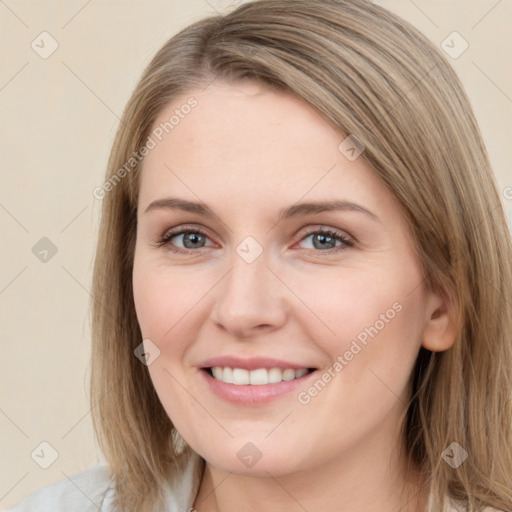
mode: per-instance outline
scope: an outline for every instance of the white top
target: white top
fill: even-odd
[[[19,504],[6,512],[115,512],[113,508],[113,485],[109,469],[107,464],[100,464],[81,472],[73,475],[54,484],[47,486],[35,491],[22,500]],[[204,469],[204,460],[193,452],[190,457],[184,457],[178,475],[174,482],[165,488],[166,502],[166,508],[163,512],[190,512],[198,492]],[[453,503],[446,512],[462,512]],[[429,503],[428,512],[432,512],[430,500]],[[491,512],[496,509],[485,509],[485,511]]]
[[[113,509],[114,488],[108,464],[99,464],[93,467],[35,491],[30,494],[12,509],[9,509],[5,512],[118,512]],[[165,488],[166,508],[163,512],[187,512],[192,509],[201,481],[204,468],[204,460],[194,453],[189,457],[184,457],[178,472],[178,478]]]

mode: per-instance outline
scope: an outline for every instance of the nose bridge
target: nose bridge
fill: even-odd
[[[225,294],[242,301],[246,297],[252,300],[257,299],[259,295],[265,294],[265,290],[270,285],[267,274],[271,273],[267,267],[268,262],[266,256],[262,254],[253,261],[249,262],[245,260],[238,254],[234,254],[231,261],[231,270],[227,276],[227,280]]]
[[[278,327],[284,320],[286,315],[283,301],[283,297],[278,280],[267,267],[268,263],[267,254],[263,251],[253,260],[245,257],[246,253],[239,250],[247,247],[242,243],[233,253],[230,263],[230,270],[224,278],[222,285],[218,288],[212,313],[213,321],[239,337],[247,336],[253,328],[264,326]]]

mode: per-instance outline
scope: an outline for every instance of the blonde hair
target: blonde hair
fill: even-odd
[[[471,512],[490,506],[507,511],[512,508],[511,409],[512,247],[501,201],[480,131],[460,81],[442,53],[411,25],[388,11],[366,0],[262,0],[245,4],[229,14],[200,20],[175,35],[159,50],[143,74],[123,114],[108,165],[107,178],[111,184],[103,198],[102,216],[93,277],[91,405],[95,432],[114,476],[117,503],[123,511],[154,511],[160,496],[160,488],[175,470],[179,454],[173,436],[174,428],[155,392],[146,367],[133,354],[142,339],[134,308],[132,278],[139,176],[143,159],[120,177],[119,170],[144,146],[158,114],[177,96],[216,79],[234,82],[249,80],[302,97],[342,134],[354,134],[366,146],[362,156],[397,200],[409,225],[427,288],[444,293],[458,326],[458,335],[452,349],[433,353],[421,347],[411,378],[411,397],[403,427],[403,448],[412,464],[427,476],[435,510],[442,510],[445,495],[459,501]],[[468,460],[452,469],[440,455],[454,441],[468,452]]]

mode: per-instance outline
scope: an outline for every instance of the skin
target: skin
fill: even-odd
[[[250,84],[228,84],[217,80],[204,90],[192,90],[175,100],[159,116],[154,126],[166,121],[192,95],[199,104],[147,155],[141,176],[133,281],[136,310],[143,337],[151,339],[161,354],[148,368],[157,393],[173,424],[193,449],[208,461],[194,508],[200,512],[336,510],[353,512],[426,510],[426,495],[418,492],[419,476],[407,469],[399,432],[409,394],[409,380],[420,346],[436,351],[448,349],[454,341],[456,333],[442,298],[426,289],[405,221],[394,199],[361,157],[351,162],[337,148],[345,138],[301,99]],[[299,403],[296,391],[259,406],[233,405],[214,395],[205,384],[197,365],[208,358],[221,355],[264,356],[298,362],[317,368],[321,377],[349,347],[356,336],[377,321],[397,302],[402,308],[307,405]],[[357,211],[324,212],[278,221],[279,210],[298,201],[342,199],[360,204],[377,216],[378,220]],[[217,215],[212,218],[173,209],[146,210],[150,202],[170,196],[206,203]],[[207,232],[204,241],[186,245],[182,235],[171,239],[175,247],[197,252],[181,255],[155,243],[172,228],[184,225]],[[307,233],[314,228],[335,230],[355,243],[329,255],[315,236]],[[236,253],[237,246],[251,235],[264,251],[250,264]],[[250,441],[262,453],[260,461],[248,469],[236,455]]]

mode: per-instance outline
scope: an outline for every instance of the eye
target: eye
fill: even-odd
[[[197,253],[199,249],[207,247],[206,242],[209,239],[207,234],[198,228],[183,228],[175,231],[166,232],[156,243],[157,247],[167,246],[172,252],[186,254],[192,254]],[[312,242],[313,248],[307,249],[326,254],[337,253],[355,245],[354,242],[342,233],[333,230],[317,228],[308,232],[299,242],[312,238]],[[175,239],[185,247],[176,247]]]
[[[158,247],[166,245],[172,252],[187,254],[198,253],[197,249],[203,248],[204,244],[208,237],[204,232],[197,228],[187,228],[165,233],[157,242]],[[170,243],[174,239],[181,239],[180,242],[186,247],[184,248],[176,247],[175,243]]]
[[[304,236],[301,240],[301,242],[311,237],[313,248],[310,250],[321,252],[325,254],[337,253],[355,245],[353,244],[355,243],[342,233],[333,230],[325,229],[314,229]],[[335,244],[339,241],[339,245]]]

